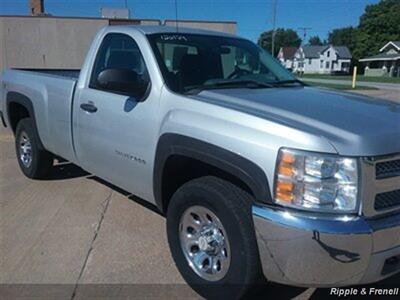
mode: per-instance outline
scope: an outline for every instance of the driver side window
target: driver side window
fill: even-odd
[[[262,67],[260,63],[259,58],[255,53],[252,53],[241,48],[233,46],[223,46],[223,48],[227,50],[222,51],[221,58],[224,78],[228,78],[232,74],[239,73],[248,75],[249,74],[269,74],[270,70],[265,67]]]
[[[145,63],[138,46],[132,38],[124,34],[116,33],[111,33],[105,36],[99,49],[95,60],[90,80],[89,87],[94,89],[105,90],[103,87],[101,87],[98,81],[99,74],[103,71],[109,69],[122,69],[134,71],[137,75],[138,80],[143,80],[148,81],[149,79],[148,72]],[[119,92],[114,90],[108,90],[114,93]]]

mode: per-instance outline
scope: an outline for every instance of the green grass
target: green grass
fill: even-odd
[[[363,75],[357,75],[357,81],[369,82],[390,83],[396,83],[400,84],[400,77],[366,77]],[[304,75],[298,77],[301,79],[302,78],[312,78],[321,79],[342,80],[347,80],[351,81],[352,80],[352,76],[348,75],[340,75],[336,76],[327,74],[302,74]]]
[[[378,89],[373,87],[357,86],[353,89],[351,86],[351,84],[346,85],[342,84],[337,84],[321,83],[307,82],[308,85],[316,87],[320,87],[333,89],[342,90],[378,90]]]

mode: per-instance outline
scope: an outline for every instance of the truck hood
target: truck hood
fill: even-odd
[[[396,153],[400,152],[400,103],[378,99],[342,92],[337,92],[323,89],[307,87],[289,87],[285,88],[255,89],[228,89],[206,90],[192,97],[196,99],[256,116],[304,131],[328,139],[339,154],[353,156],[375,156]]]

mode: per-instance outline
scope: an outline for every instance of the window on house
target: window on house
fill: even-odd
[[[327,57],[330,57],[330,51],[327,52]]]
[[[308,59],[308,64],[311,65],[312,61],[312,59]]]
[[[329,69],[330,65],[330,64],[327,60],[325,67],[327,69]]]
[[[320,60],[320,67],[322,70],[323,66],[323,60]]]

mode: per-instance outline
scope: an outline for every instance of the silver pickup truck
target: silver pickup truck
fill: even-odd
[[[269,281],[298,286],[341,286],[376,282],[400,271],[400,104],[356,95],[309,87],[298,80],[267,53],[251,42],[235,36],[203,30],[164,27],[114,26],[104,28],[96,35],[81,71],[7,70],[1,75],[0,106],[2,122],[14,132],[17,157],[22,173],[31,178],[46,178],[51,171],[54,157],[61,157],[157,206],[167,219],[167,234],[171,252],[180,273],[194,289],[207,298],[225,297],[238,298],[246,294],[253,285]]]

